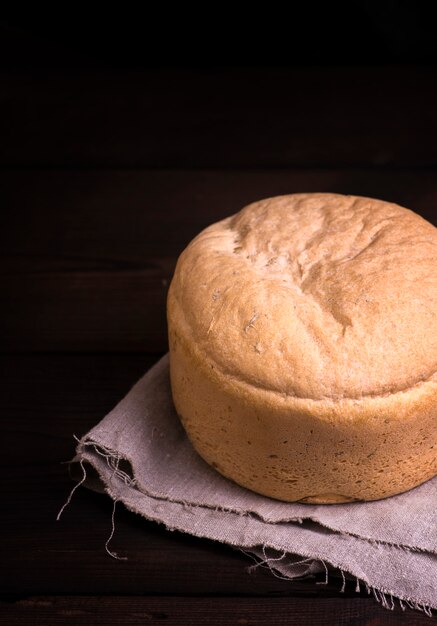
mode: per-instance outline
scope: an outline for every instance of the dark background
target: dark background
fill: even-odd
[[[329,191],[379,197],[408,206],[435,223],[437,154],[437,91],[435,22],[425,2],[368,2],[291,4],[289,16],[270,6],[240,10],[235,5],[209,4],[194,10],[185,5],[144,6],[144,15],[120,5],[116,10],[62,4],[56,8],[15,6],[0,15],[0,294],[0,404],[3,446],[0,477],[3,507],[0,546],[4,578],[0,600],[0,622],[7,624],[110,623],[263,624],[290,623],[329,624],[430,623],[418,612],[386,612],[348,580],[345,593],[340,593],[342,582],[333,575],[328,586],[316,580],[288,583],[261,569],[249,575],[247,557],[223,546],[173,533],[118,509],[112,548],[130,560],[116,563],[103,550],[110,531],[111,504],[108,498],[80,489],[58,525],[54,520],[71,487],[65,462],[73,455],[74,439],[92,427],[166,350],[165,297],[178,255],[197,231],[254,200],[271,195],[307,191]]]
[[[194,8],[188,3],[168,4],[150,3],[142,8],[122,6],[101,8],[89,3],[85,8],[76,3],[47,7],[40,3],[24,8],[20,2],[3,12],[1,62],[4,68],[49,66],[62,68],[71,67],[143,68],[148,67],[194,67],[201,68],[245,66],[289,66],[318,64],[363,65],[377,65],[391,63],[428,63],[435,59],[436,45],[434,11],[431,3],[395,0],[356,0],[349,2],[292,2],[285,9],[267,5],[240,7],[234,3],[212,3]]]
[[[18,3],[0,16],[0,166],[16,168],[215,169],[309,168],[362,167],[368,168],[433,167],[436,163],[436,71],[437,40],[431,2],[374,0],[330,3],[291,3],[287,16],[273,7],[238,11],[236,6],[215,3],[195,10],[187,5],[146,5],[143,13],[128,8],[108,9],[62,5],[50,9],[39,4],[25,10]],[[355,193],[375,193],[379,189],[352,184]],[[393,194],[392,200],[403,201],[402,194]]]

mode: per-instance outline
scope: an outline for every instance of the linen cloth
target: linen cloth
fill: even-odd
[[[406,493],[375,502],[328,505],[317,505],[281,502],[252,492],[223,477],[202,460],[190,444],[173,406],[169,380],[168,354],[149,370],[109,414],[79,441],[75,461],[90,464],[97,472],[104,490],[115,500],[148,519],[165,524],[167,528],[226,543],[257,556],[260,562],[289,579],[325,569],[329,565],[353,575],[367,587],[384,606],[391,609],[395,599],[429,613],[432,608],[437,609],[437,477]]]

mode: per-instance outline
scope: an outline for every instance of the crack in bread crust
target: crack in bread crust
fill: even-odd
[[[401,395],[428,384],[434,384],[437,392],[437,372],[433,372],[426,378],[418,380],[411,385],[404,388],[398,388],[382,393],[373,393],[363,394],[358,396],[346,395],[327,396],[319,397],[300,396],[290,393],[285,393],[275,388],[260,384],[255,384],[232,371],[223,369],[218,362],[213,359],[210,354],[201,353],[193,342],[186,335],[183,340],[188,349],[196,353],[198,357],[202,356],[207,363],[207,367],[214,368],[215,372],[225,379],[231,379],[245,387],[264,391],[283,398],[288,398],[298,400],[313,402],[334,402],[351,400],[354,401],[388,398],[398,394]],[[178,334],[182,339],[181,327],[179,327]]]
[[[169,296],[179,302],[181,323],[187,328],[186,332],[212,362],[226,374],[238,377],[253,385],[298,397],[315,399],[382,396],[404,390],[431,378],[437,370],[437,336],[436,329],[437,289],[435,278],[437,263],[437,229],[407,209],[383,201],[332,194],[298,194],[269,199],[247,206],[239,213],[207,228],[194,239],[179,258]]]

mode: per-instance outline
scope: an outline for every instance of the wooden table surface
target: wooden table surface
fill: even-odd
[[[73,455],[75,440],[101,419],[167,348],[165,310],[166,294],[177,257],[191,238],[205,226],[238,210],[246,203],[270,195],[307,191],[331,191],[378,197],[409,206],[435,223],[437,200],[437,93],[435,69],[428,67],[242,69],[238,70],[44,71],[3,73],[0,82],[0,232],[2,257],[0,331],[2,450],[0,480],[2,486],[0,624],[109,624],[329,624],[430,624],[429,618],[417,611],[385,610],[365,593],[356,594],[352,581],[341,594],[341,578],[284,582],[261,568],[249,573],[250,559],[231,548],[164,529],[118,507],[112,548],[128,560],[115,562],[103,548],[111,530],[112,504],[108,497],[79,489],[59,522],[55,519],[72,486],[65,463]]]

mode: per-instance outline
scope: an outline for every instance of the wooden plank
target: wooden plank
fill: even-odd
[[[2,452],[0,463],[2,467],[17,468],[36,465],[58,464],[71,458],[75,447],[74,435],[81,437],[106,414],[128,392],[131,387],[158,359],[160,355],[136,355],[108,354],[102,355],[16,355],[0,356],[0,421],[2,425]]]
[[[141,170],[137,171],[29,171],[7,170],[0,173],[0,221],[1,253],[5,258],[6,266],[19,274],[31,268],[34,274],[47,270],[68,272],[81,271],[158,271],[162,274],[172,272],[174,256],[204,227],[237,211],[248,203],[264,197],[289,193],[323,191],[370,196],[395,202],[413,209],[428,219],[437,219],[435,182],[437,170],[397,170],[381,171],[329,169],[290,169],[286,170],[209,171],[180,170],[176,171]]]
[[[410,610],[403,612],[398,607],[393,611],[386,610],[371,599],[326,598],[316,600],[300,598],[280,598],[210,597],[200,598],[121,596],[106,597],[70,596],[58,597],[51,595],[4,601],[0,604],[0,618],[10,626],[28,625],[39,626],[73,623],[79,625],[107,626],[107,624],[138,625],[164,623],[168,626],[214,625],[241,626],[279,625],[338,626],[369,626],[378,624],[415,626],[430,624],[430,619],[422,613]]]
[[[316,67],[216,69],[210,72],[200,69],[170,69],[135,71],[39,71],[36,76],[25,72],[1,75],[2,93],[0,108],[0,164],[27,167],[127,167],[241,168],[249,167],[433,165],[437,164],[437,81],[434,67]]]
[[[104,352],[114,350],[155,352],[165,350],[167,345],[166,312],[166,296],[168,282],[150,277],[145,273],[83,273],[60,274],[43,273],[36,276],[22,276],[20,280],[3,278],[0,282],[1,286],[9,296],[7,304],[2,313],[5,335],[2,348],[6,350],[65,350],[75,352],[91,350]]]
[[[411,207],[428,219],[435,220],[437,201],[434,170],[371,172],[367,170],[285,170],[228,172],[218,171],[56,172],[52,171],[28,172],[9,171],[0,174],[0,234],[3,258],[0,286],[4,301],[1,311],[0,347],[9,351],[133,351],[158,353],[167,350],[167,335],[165,314],[166,294],[177,257],[193,236],[207,225],[236,211],[247,203],[262,197],[289,192],[326,190],[385,198]]]

